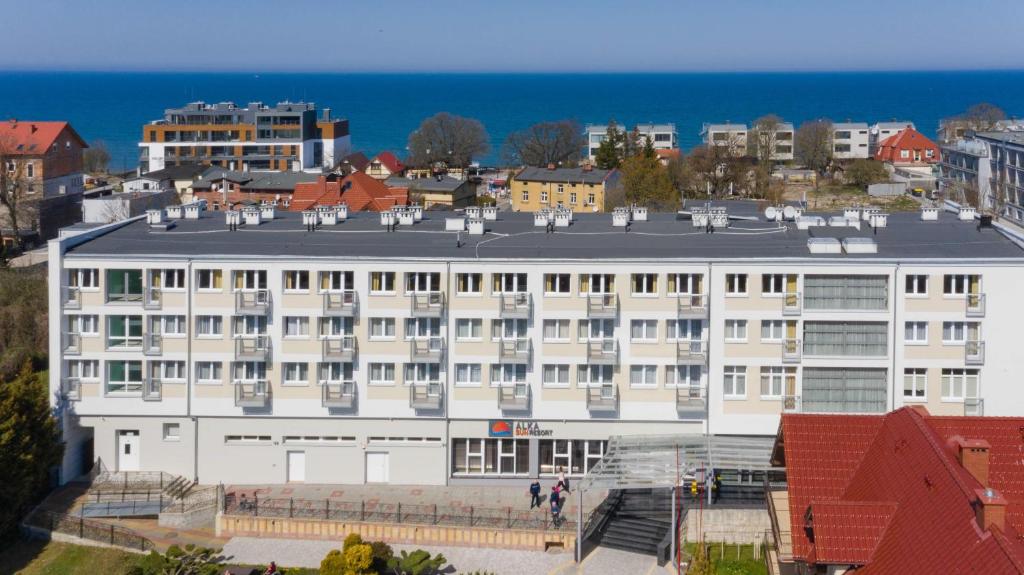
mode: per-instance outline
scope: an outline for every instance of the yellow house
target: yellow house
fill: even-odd
[[[584,166],[568,168],[558,168],[550,164],[548,167],[527,167],[518,172],[511,180],[510,186],[513,211],[537,211],[541,209],[562,206],[578,211],[604,211],[605,197],[607,191],[618,185],[619,174],[617,170],[605,170]]]

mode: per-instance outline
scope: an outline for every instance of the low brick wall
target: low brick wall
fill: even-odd
[[[347,522],[292,518],[274,518],[226,515],[217,515],[215,526],[217,536],[251,536],[308,539],[325,539],[341,541],[350,533],[357,533],[365,540],[379,540],[391,543],[400,543],[426,546],[467,546],[497,548],[538,550],[542,551],[552,547],[573,550],[575,543],[575,532],[556,530],[541,531],[469,527]]]

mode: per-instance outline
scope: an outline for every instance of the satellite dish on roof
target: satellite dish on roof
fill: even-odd
[[[765,209],[764,214],[766,220],[771,221],[776,220],[777,215],[777,211],[774,206],[770,206]]]
[[[793,220],[796,216],[796,209],[792,206],[788,205],[784,207],[783,212],[784,218],[787,220]]]

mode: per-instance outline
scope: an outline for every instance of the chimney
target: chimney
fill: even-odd
[[[554,163],[550,163],[547,165],[547,169],[550,170],[555,170],[556,167]]]
[[[975,508],[976,514],[976,519],[980,527],[984,530],[989,530],[993,527],[998,527],[1001,531],[1005,530],[1005,523],[1006,509],[1008,501],[992,488],[975,490],[978,497],[978,503]]]
[[[593,167],[589,162],[588,162],[584,164],[582,168],[584,172],[588,172],[592,171]]]
[[[331,110],[328,106],[323,109],[323,121],[328,122],[326,121],[330,121],[330,114]]]
[[[958,460],[962,467],[966,470],[985,488],[989,487],[989,458],[990,444],[984,440],[965,439],[959,435],[950,439],[956,451]]]

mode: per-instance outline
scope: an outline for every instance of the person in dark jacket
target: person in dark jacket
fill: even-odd
[[[533,509],[535,507],[539,507],[543,504],[540,497],[541,487],[540,482],[535,480],[529,487],[529,492],[531,495],[531,500],[530,509]]]
[[[556,528],[559,524],[560,520],[560,492],[557,485],[552,487],[551,493],[549,497],[551,509],[552,523]]]

